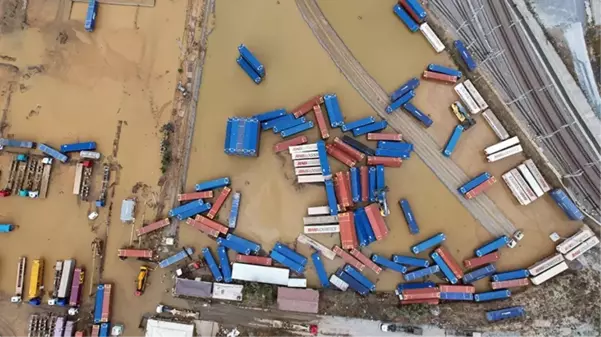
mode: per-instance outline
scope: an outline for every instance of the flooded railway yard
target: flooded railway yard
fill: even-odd
[[[64,312],[44,304],[52,288],[55,261],[73,258],[86,272],[80,313],[92,313],[96,283],[112,283],[111,323],[125,324],[124,335],[140,335],[139,320],[161,303],[187,308],[191,304],[171,296],[174,268],[160,268],[153,262],[143,296],[135,296],[137,275],[144,262],[118,259],[118,248],[152,248],[158,261],[178,251],[156,233],[136,238],[135,230],[165,217],[172,206],[163,196],[184,191],[165,192],[165,179],[185,179],[184,192],[192,192],[196,183],[221,177],[230,177],[232,191],[241,193],[240,209],[235,234],[260,244],[265,253],[278,241],[295,247],[306,258],[315,252],[306,245],[296,244],[308,207],[327,205],[323,184],[298,184],[289,152],[274,153],[272,147],[282,138],[268,130],[260,133],[260,152],[257,158],[230,156],[223,152],[227,118],[247,117],[282,107],[289,111],[311,97],[336,92],[345,122],[378,115],[343,75],[319,43],[293,1],[219,1],[215,3],[214,28],[208,38],[186,177],[161,175],[163,125],[182,119],[177,110],[186,99],[176,89],[186,55],[182,46],[182,32],[190,6],[203,7],[204,2],[175,0],[148,7],[101,5],[94,33],[84,32],[87,3],[74,3],[67,21],[59,9],[67,3],[27,2],[27,27],[4,28],[0,37],[0,55],[4,56],[0,75],[3,137],[29,140],[54,146],[81,141],[96,141],[102,158],[93,164],[87,201],[72,193],[77,155],[67,164],[53,163],[46,199],[31,199],[15,196],[1,198],[0,221],[18,226],[13,232],[0,234],[0,313],[7,318],[0,321],[0,334],[26,334],[29,314],[38,310],[25,304],[7,303],[14,292],[16,264],[20,256],[29,257],[24,286],[29,288],[30,260],[45,259],[42,312]],[[444,244],[458,262],[472,257],[474,249],[495,238],[468,211],[417,154],[398,167],[385,170],[391,214],[385,219],[391,234],[363,250],[367,253],[411,255],[410,246],[441,232],[448,236]],[[329,22],[362,66],[389,93],[411,77],[419,77],[429,63],[455,66],[447,53],[436,54],[420,33],[410,33],[391,12],[394,0],[375,4],[357,0],[345,0],[344,12],[337,1],[317,1]],[[548,194],[527,206],[520,206],[500,177],[526,159],[520,154],[489,164],[482,149],[499,141],[481,116],[476,116],[477,125],[464,134],[451,159],[471,178],[486,170],[500,180],[485,192],[524,236],[514,249],[503,249],[496,267],[502,271],[526,267],[555,252],[555,243],[548,238],[552,232],[566,238],[583,226],[580,221],[569,221]],[[457,121],[449,107],[458,98],[451,85],[422,80],[412,102],[435,121],[431,128],[424,129],[442,149]],[[266,66],[267,77],[256,86],[235,63],[239,43],[245,43]],[[181,221],[177,226],[177,247],[193,247],[195,259],[204,246],[216,253],[216,241]],[[392,292],[403,277],[389,270],[380,274],[364,273],[377,284],[377,292]],[[397,201],[409,199],[421,231],[411,236]],[[0,156],[0,188],[7,186],[14,153],[4,150]],[[123,224],[119,217],[123,199],[136,199],[134,224]],[[104,165],[110,167],[106,208],[94,206],[101,193]],[[311,235],[327,247],[341,244],[339,234]],[[312,263],[307,264],[307,287],[318,288],[320,283]],[[227,224],[231,202],[230,196],[215,219]],[[341,259],[323,260],[329,274],[345,264]],[[320,139],[317,126],[303,133],[311,143]],[[332,172],[349,169],[330,157]],[[89,329],[90,317],[82,315],[78,329]],[[175,149],[174,163],[184,160],[183,147]],[[486,280],[475,282],[478,292],[490,289]],[[343,136],[339,129],[330,129],[330,138]],[[101,254],[95,254],[94,240],[100,240]],[[100,214],[94,221],[87,218],[92,210]],[[175,137],[186,137],[183,129],[176,129]],[[206,269],[199,274],[206,280],[212,279]],[[376,144],[357,136],[365,144]],[[304,116],[313,121],[313,112]]]

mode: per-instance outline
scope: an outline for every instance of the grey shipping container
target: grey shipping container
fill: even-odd
[[[295,289],[283,287],[278,287],[277,303],[279,310],[312,313],[318,313],[319,297],[319,292],[312,289]]]
[[[173,288],[173,296],[177,297],[180,296],[188,297],[205,298],[212,298],[212,283],[210,282],[198,281],[180,278],[176,278],[174,287]]]

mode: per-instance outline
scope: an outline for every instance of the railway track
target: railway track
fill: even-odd
[[[440,147],[436,143],[409,115],[397,112],[389,115],[384,112],[389,99],[388,95],[382,88],[367,72],[355,58],[328,22],[315,0],[296,0],[297,6],[302,16],[321,45],[348,81],[379,116],[388,121],[389,126],[401,133],[415,144],[417,154],[445,185],[449,190],[456,194],[456,188],[470,178],[452,161],[442,156]],[[477,199],[468,201],[458,196],[459,200],[464,206],[484,227],[488,231],[495,236],[512,234],[516,229],[513,225],[487,196],[483,195]]]
[[[502,98],[519,119],[527,124],[526,128],[536,143],[544,152],[550,163],[560,174],[565,185],[585,211],[598,219],[600,212],[601,191],[599,184],[601,177],[598,152],[587,139],[587,134],[570,111],[571,107],[555,83],[561,79],[555,79],[547,72],[545,64],[537,58],[535,47],[531,46],[528,34],[507,0],[497,1],[484,1],[480,0],[456,1],[432,0],[429,7],[451,27],[456,35],[468,43],[468,48],[479,62],[481,72],[495,87]]]

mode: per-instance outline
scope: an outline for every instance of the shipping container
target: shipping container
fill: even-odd
[[[556,248],[557,251],[563,254],[565,254],[569,251],[575,248],[595,234],[585,224],[580,230],[573,235],[557,245]]]
[[[37,149],[46,154],[63,163],[67,162],[69,158],[65,155],[56,150],[56,149],[52,148],[45,144],[37,144]]]
[[[358,208],[355,210],[356,218],[356,226],[361,226],[363,229],[366,235],[366,237],[368,244],[373,242],[376,241],[375,233],[374,232],[372,228],[364,208]]]
[[[330,283],[337,287],[338,289],[342,291],[346,291],[347,290],[349,286],[348,283],[347,283],[334,274],[332,274],[329,279]]]
[[[274,246],[274,250],[285,256],[295,262],[303,266],[304,267],[308,263],[308,259],[294,250],[283,244],[279,242],[276,242]]]
[[[359,127],[352,129],[353,136],[356,137],[363,135],[368,133],[375,132],[385,129],[388,125],[387,121],[385,120],[380,120],[382,121],[375,122],[371,124]]]
[[[496,300],[509,298],[511,295],[511,291],[509,290],[503,289],[505,290],[500,290],[492,291],[488,292],[478,293],[474,295],[474,301],[477,302],[482,302]]]
[[[405,152],[411,152],[415,149],[414,148],[413,144],[405,142],[401,142],[397,141],[393,142],[383,140],[385,141],[378,141],[377,146],[379,148],[386,149],[390,149]]]
[[[226,186],[222,190],[215,200],[215,201],[206,216],[210,219],[214,219],[218,212],[229,195],[232,189]]]
[[[349,136],[345,135],[344,134],[341,140],[348,145],[357,150],[368,156],[372,156],[375,155],[375,150],[355,139]]]
[[[88,151],[92,151],[96,149],[96,142],[78,142],[80,143],[62,144],[60,148],[60,152],[65,153],[73,152]]]
[[[187,220],[186,218],[186,223],[190,225],[197,230],[198,230],[206,234],[211,237],[216,238],[220,235],[220,232],[204,224],[199,221],[189,218]]]
[[[66,321],[66,323],[63,335],[61,336],[67,337],[71,337],[74,335],[75,323],[74,321]]]
[[[377,165],[376,168],[376,190],[379,192],[384,191],[385,187],[386,187],[385,176],[384,166],[382,165]]]
[[[403,276],[406,282],[407,281],[412,281],[421,278],[440,272],[440,268],[438,265],[434,265],[429,267],[413,271],[409,273],[404,274]]]
[[[397,100],[409,92],[416,89],[419,86],[420,82],[418,78],[414,77],[412,78],[402,85],[390,95],[391,102],[393,102]],[[416,24],[416,26],[416,31],[418,28]]]
[[[86,159],[91,159],[96,160],[100,159],[101,155],[99,152],[89,151],[80,151],[80,157]]]
[[[583,254],[591,249],[595,246],[599,244],[599,239],[595,236],[593,236],[572,250],[568,252],[565,256],[565,260],[571,261],[579,257]]]
[[[360,173],[361,199],[360,201],[365,202],[369,201],[369,168],[366,166],[361,166],[359,169]]]
[[[471,294],[475,293],[475,287],[470,285],[439,285],[439,288],[441,292],[450,293],[471,293]]]
[[[31,149],[34,147],[34,143],[30,141],[23,141],[11,139],[4,138],[0,138],[0,149],[2,149],[5,147],[9,147],[26,148]]]
[[[437,54],[445,50],[445,47],[441,40],[431,28],[427,22],[425,22],[421,24],[419,28],[421,32],[426,39],[430,44]],[[413,1],[411,0],[406,0],[409,1]],[[460,77],[454,76],[458,78]]]
[[[323,112],[320,105],[315,105],[313,108],[316,123],[320,132],[320,135],[322,139],[328,139],[330,136],[327,126],[327,123]]]
[[[466,48],[464,44],[461,40],[456,40],[454,43],[455,48],[456,48],[460,55],[463,61],[467,67],[469,71],[471,71],[475,70],[477,66],[476,63]]]
[[[252,118],[256,118],[260,123],[267,121],[286,115],[286,111],[283,107],[278,109],[274,109],[276,110],[266,112],[252,116]]]
[[[364,118],[347,123],[345,123],[341,126],[341,130],[344,132],[350,131],[356,128],[357,128],[369,125],[375,123],[376,119],[372,116],[371,116]]]
[[[469,181],[463,185],[457,191],[461,194],[465,194],[479,185],[490,179],[491,175],[487,172],[484,172]]]
[[[216,189],[231,185],[230,184],[230,178],[228,177],[222,177],[224,178],[220,178],[196,184],[195,189],[197,192]]]
[[[153,251],[149,249],[118,249],[118,257],[121,259],[125,259],[129,257],[132,257],[140,259],[152,259],[153,255]]]
[[[315,314],[318,313],[319,299],[319,292],[312,289],[294,289],[283,287],[278,287],[277,294],[277,306],[278,310],[311,313]]]
[[[562,209],[569,219],[577,221],[580,221],[584,219],[584,215],[578,208],[575,204],[562,189],[555,189],[549,193],[558,206]]]
[[[386,107],[385,111],[389,114],[400,108],[409,102],[411,99],[415,97],[415,92],[414,90],[410,90],[402,96],[392,102],[391,103],[391,104]],[[367,131],[370,132],[372,131]]]
[[[318,105],[324,103],[324,101],[323,96],[319,95],[318,95],[303,103],[291,111],[291,115],[292,113],[296,119],[306,114],[311,111],[315,105]]]
[[[213,283],[212,298],[215,299],[223,300],[236,301],[240,302],[243,298],[243,285],[231,284]]]
[[[358,250],[353,248],[350,252],[350,254],[370,269],[376,274],[380,274],[382,270],[382,269],[369,258],[362,253]]]
[[[203,200],[198,199],[200,200],[195,200],[186,204],[177,207],[172,209],[168,212],[168,215],[172,217],[183,213],[187,211],[198,207],[203,205],[204,204]]]
[[[287,286],[289,277],[289,270],[284,268],[270,267],[239,263],[233,263],[232,276],[234,280],[263,283]]]
[[[562,254],[558,253],[555,254],[544,259],[539,261],[533,265],[528,268],[528,270],[531,276],[535,276],[552,267],[564,261],[564,258]]]
[[[367,136],[367,140],[376,141],[399,142],[403,141],[403,136],[399,133],[368,133]]]
[[[491,282],[491,288],[496,290],[497,289],[504,289],[518,287],[527,286],[531,283],[530,282],[528,278],[523,278],[519,279],[515,279],[503,281],[499,281]]]
[[[500,281],[504,281],[518,279],[526,278],[531,275],[527,269],[519,269],[517,270],[516,270],[500,273],[493,275],[492,275],[491,279],[496,282]]]
[[[294,160],[304,160],[315,159],[319,159],[319,152],[315,151],[310,151],[312,152],[295,152],[291,154],[291,159]]]
[[[521,189],[516,180],[511,172],[508,172],[504,174],[503,173],[502,177],[508,187],[518,202],[522,205],[527,205],[531,202],[525,192]]]
[[[463,83],[458,83],[454,88],[455,91],[461,99],[462,102],[464,103],[471,114],[476,114],[480,112],[481,110],[480,106],[478,105],[474,99],[470,94]]]
[[[219,260],[219,267],[221,270],[224,282],[228,283],[232,283],[231,272],[231,267],[227,251],[225,247],[223,246],[218,246],[217,248],[217,252]]]
[[[352,212],[345,212],[338,215],[340,222],[340,233],[341,245],[343,249],[349,250],[358,247],[358,241],[355,228],[354,213]]]
[[[306,121],[305,117],[301,117],[296,119],[294,118],[287,120],[282,121],[274,125],[272,129],[273,133],[277,134],[285,130],[287,130],[297,126],[305,123]]]
[[[14,230],[15,226],[11,224],[0,224],[0,233],[6,233],[10,232]]]
[[[417,299],[413,300],[400,300],[400,304],[403,305],[420,304],[433,305],[437,305],[441,302],[440,301],[439,299]]]
[[[93,317],[94,319],[94,323],[100,323],[102,319],[102,307],[104,299],[104,284],[99,284],[96,291],[95,296],[94,312]]]
[[[90,336],[93,337],[99,337],[99,335],[100,325],[96,324],[95,323],[92,327]],[[90,2],[95,2],[95,0],[90,0]],[[83,331],[81,335],[83,336]]]
[[[111,301],[112,285],[110,284],[105,284],[104,287],[104,292],[102,306],[101,322],[105,323],[109,321],[110,311],[111,305]]]
[[[538,184],[545,193],[551,190],[551,188],[542,175],[535,164],[532,159],[527,159],[524,163],[534,177]]]
[[[212,198],[213,196],[213,191],[204,191],[202,192],[194,192],[190,193],[178,194],[177,199],[180,202],[197,200],[205,198]]]
[[[328,288],[330,281],[329,283],[328,275],[326,271],[318,251],[316,252],[311,255],[311,258],[321,285],[324,288]]]
[[[60,281],[57,293],[57,297],[60,299],[66,299],[62,302],[66,304],[69,294],[71,287],[74,269],[75,269],[75,260],[71,259],[68,259],[63,261],[63,267],[60,279]]]
[[[256,84],[260,84],[262,80],[262,78],[252,67],[242,56],[241,56],[236,59],[236,61],[238,64],[251,80]]]
[[[538,198],[534,192],[526,182],[523,177],[515,167],[514,169],[510,170],[511,173],[521,190],[524,192],[531,202],[536,200]]]
[[[484,193],[487,190],[495,183],[497,182],[497,181],[495,177],[490,177],[489,179],[474,188],[465,194],[465,198],[469,200],[470,199],[474,198],[480,194]]]
[[[376,192],[377,186],[376,188],[377,182],[377,175],[376,168],[372,166],[368,168],[368,179],[369,183],[368,194],[368,199],[371,203],[376,201]]]
[[[159,267],[164,268],[165,268],[182,260],[187,257],[192,255],[194,253],[194,249],[190,247],[186,248],[179,252],[159,262]]]
[[[317,141],[319,142],[308,144],[290,146],[289,151],[292,155],[293,153],[310,152],[319,151],[319,145],[318,145],[320,141]],[[321,141],[321,144],[325,144],[325,142]]]
[[[375,291],[376,287],[375,283],[371,281],[357,270],[351,266],[349,265],[345,265],[343,269],[345,273],[349,274],[349,275],[371,291]]]
[[[402,199],[398,202],[402,210],[409,229],[409,232],[414,235],[419,233],[419,228],[412,210],[409,203],[406,199]]]
[[[100,327],[98,336],[101,337],[109,337],[110,335],[110,323],[106,322],[101,324],[100,323]]]
[[[363,296],[365,296],[369,293],[369,289],[363,285],[355,279],[348,274],[341,270],[338,270],[335,275],[337,276],[349,285],[349,287],[355,291],[359,294]]]
[[[486,109],[482,114],[482,115],[493,131],[497,136],[500,140],[505,140],[509,138],[509,134],[503,126],[498,119],[490,109]]]
[[[494,162],[508,157],[522,152],[524,150],[523,149],[521,145],[517,145],[512,147],[511,147],[504,150],[491,155],[487,156],[487,161],[490,162]]]
[[[411,32],[416,32],[419,28],[418,24],[415,21],[409,14],[409,13],[398,4],[397,4],[393,7],[393,11],[405,25]]]
[[[408,102],[403,105],[403,109],[410,113],[410,114],[427,128],[431,126],[433,122],[428,115],[425,114],[411,103],[409,102]]]
[[[364,159],[365,158],[365,154],[351,146],[346,143],[336,136],[334,139],[334,145],[341,150],[347,155],[349,156],[356,161],[360,161]]]
[[[406,2],[409,7],[413,12],[420,20],[417,20],[420,22],[426,19],[427,14],[423,7],[421,5],[419,0],[403,0],[403,2]]]
[[[272,259],[268,257],[256,256],[247,255],[241,254],[237,254],[236,257],[236,262],[252,264],[256,265],[271,266],[272,266]]]
[[[325,186],[326,194],[328,202],[328,205],[330,209],[330,215],[337,215],[338,213],[338,203],[335,192],[334,184],[332,180],[328,179],[329,180],[325,180]]]
[[[484,110],[488,108],[488,105],[481,95],[470,80],[466,79],[463,83],[465,87],[473,99],[477,104],[479,106],[480,110]]]
[[[370,165],[383,165],[386,167],[401,167],[402,163],[402,159],[400,158],[387,157],[375,156],[368,156],[367,159],[367,164]]]
[[[304,266],[294,261],[288,257],[278,252],[279,251],[272,250],[270,253],[270,257],[275,261],[283,265],[293,271],[297,273],[302,274],[304,271]],[[287,286],[288,282],[286,282]]]
[[[420,267],[425,268],[430,266],[430,262],[426,259],[424,259],[412,257],[400,255],[392,255],[392,261],[395,263],[407,266],[416,267]]]
[[[375,254],[373,254],[371,258],[372,261],[381,266],[387,269],[398,272],[402,274],[403,274],[407,272],[407,267],[403,265],[399,264],[387,259],[382,256]]]
[[[335,245],[332,250],[333,250],[335,254],[342,258],[346,263],[354,267],[360,271],[363,271],[365,267],[366,266],[357,259],[339,247],[340,246]]]
[[[98,6],[98,2],[95,0],[89,0],[87,9],[86,13],[86,17],[84,23],[84,28],[87,32],[91,32],[94,30],[96,21],[97,12]]]
[[[179,214],[176,215],[176,218],[181,221],[189,217],[191,217],[207,211],[212,207],[211,203],[205,203],[201,205],[184,211]]]
[[[454,151],[460,138],[460,137],[464,130],[463,126],[459,125],[457,125],[454,129],[448,140],[442,153],[446,157],[450,157],[451,155]]]
[[[227,234],[225,242],[226,241],[233,242],[244,247],[248,248],[251,252],[258,253],[261,249],[261,245],[252,241],[248,240],[236,235],[232,234]]]
[[[344,125],[344,120],[342,114],[336,94],[327,94],[323,97],[330,124],[332,128],[335,128]]]
[[[434,262],[439,266],[441,271],[443,274],[451,284],[455,284],[459,281],[457,277],[446,263],[442,258],[437,252],[432,252],[431,256]]]
[[[379,208],[378,204],[371,204],[364,207],[364,209],[372,229],[375,235],[377,241],[383,240],[384,238],[388,236],[389,232]]]
[[[454,301],[473,301],[474,297],[474,295],[470,293],[454,292],[440,292],[440,298],[441,300]]]
[[[487,320],[490,322],[520,317],[525,315],[525,311],[523,306],[518,306],[514,307],[511,307],[487,312],[486,315]]]
[[[359,171],[360,170],[355,167],[351,167],[349,171],[350,171],[351,185],[351,190],[352,200],[355,204],[356,203],[361,201],[361,193],[360,176]]]
[[[318,159],[305,159],[301,160],[295,160],[293,161],[293,165],[295,168],[312,167],[319,167],[320,163],[320,160]]]
[[[432,299],[436,299],[440,298],[440,290],[436,287],[431,288],[427,288],[413,289],[407,289],[403,290],[399,296],[400,300],[411,300]]]
[[[458,81],[457,77],[428,71],[424,71],[422,74],[422,78],[429,80],[433,80],[449,84],[454,84]]]
[[[266,76],[265,75],[265,71],[264,67],[258,60],[254,55],[243,43],[238,46],[238,50],[240,54],[240,56],[244,58],[256,73],[262,77]]]
[[[305,244],[320,252],[323,256],[333,261],[336,255],[332,250],[331,250],[322,244],[311,238],[303,234],[299,234],[298,238],[297,236],[297,241],[303,244]]]
[[[69,306],[74,307],[78,307],[80,303],[81,293],[85,278],[85,271],[81,268],[75,268],[73,275],[71,286],[70,296],[69,301]]]
[[[198,281],[194,280],[179,278],[175,277],[175,284],[172,290],[172,296],[177,297],[204,298],[211,298],[213,293],[212,289],[213,283],[211,282]]]
[[[290,114],[286,114],[284,115],[261,123],[261,129],[264,131],[273,129],[275,126],[284,124],[295,121],[294,115]]]
[[[237,224],[237,220],[240,208],[241,194],[240,192],[235,192],[232,197],[232,202],[228,219],[228,227],[231,229],[235,229]]]
[[[424,251],[440,244],[445,240],[446,240],[446,237],[444,233],[439,233],[435,235],[426,240],[419,243],[418,244],[411,247],[411,251],[416,255]]]
[[[398,284],[395,290],[395,293],[397,296],[402,294],[403,291],[409,289],[418,289],[429,288],[433,288],[437,286],[434,282],[430,281],[425,281],[427,282],[409,283],[402,283]]]
[[[314,207],[309,207],[307,210],[307,214],[310,216],[329,215],[329,210],[330,212],[329,206],[316,206]]]
[[[484,267],[473,271],[464,275],[463,279],[463,283],[466,284],[471,284],[483,278],[490,276],[496,272],[496,267],[492,264],[490,264]]]
[[[538,197],[540,197],[544,195],[542,188],[541,188],[532,174],[525,164],[520,164],[517,168],[520,172],[532,190],[537,196]]]
[[[465,260],[464,261],[464,265],[465,267],[470,269],[474,268],[494,262],[498,261],[500,257],[500,255],[498,251],[497,251],[490,253],[481,257],[477,257]]]
[[[390,157],[395,158],[406,159],[410,158],[412,152],[408,151],[404,151],[388,149],[378,148],[375,150],[376,156],[383,157]]]
[[[475,255],[478,257],[482,257],[482,256],[495,251],[505,246],[510,242],[510,238],[505,235],[491,241],[480,247],[475,250]]]
[[[430,71],[444,74],[457,77],[457,78],[461,78],[462,74],[460,70],[451,68],[444,66],[432,63],[427,66],[427,70]]]
[[[520,143],[519,138],[515,136],[490,146],[486,147],[484,150],[485,154],[490,155],[511,147]]]
[[[326,150],[328,154],[337,160],[349,167],[353,167],[356,165],[356,161],[339,148],[331,144],[326,145]]]

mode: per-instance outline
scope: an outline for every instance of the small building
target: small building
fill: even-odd
[[[135,220],[135,207],[136,203],[135,199],[127,199],[123,200],[120,214],[120,218],[123,223],[127,223],[130,224],[134,222]]]
[[[319,292],[312,289],[305,289],[278,287],[277,300],[278,310],[311,313],[318,313],[319,299]]]
[[[153,319],[148,319],[146,327],[145,337],[162,337],[166,336],[173,337],[194,337],[194,324],[189,324],[170,322]]]

